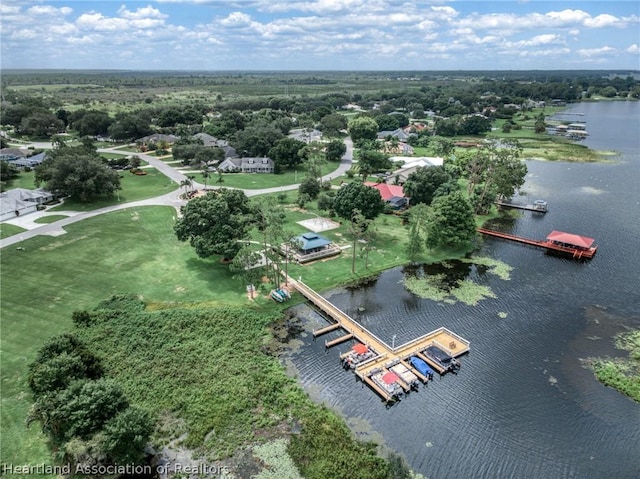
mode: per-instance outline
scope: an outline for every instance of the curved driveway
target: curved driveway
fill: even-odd
[[[38,235],[44,234],[54,235],[65,226],[88,218],[115,211],[143,206],[170,206],[177,208],[187,203],[179,197],[180,193],[179,189],[167,194],[147,199],[110,206],[90,211],[78,213],[53,223],[46,224],[0,240],[0,249],[20,242]],[[184,174],[168,165],[156,157],[136,152],[117,150],[117,153],[136,155],[178,184],[187,178]],[[342,176],[351,166],[353,159],[353,143],[348,136],[344,141],[347,150],[337,169],[320,179],[326,181]],[[260,189],[247,189],[243,190],[248,197],[266,194],[298,189],[299,184],[292,184],[279,187]],[[100,149],[99,152],[106,152],[113,153],[115,149]],[[202,184],[194,183],[195,188],[202,188]],[[212,190],[219,187],[207,187]],[[61,210],[60,214],[65,214]]]

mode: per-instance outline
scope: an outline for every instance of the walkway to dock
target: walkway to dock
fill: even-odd
[[[331,341],[325,342],[325,347],[330,347],[341,342],[354,338],[375,352],[376,356],[356,366],[355,372],[358,377],[367,383],[386,400],[392,400],[391,396],[382,388],[375,384],[370,377],[379,372],[385,372],[398,364],[402,364],[424,382],[428,379],[409,364],[408,359],[412,356],[416,356],[428,363],[432,368],[442,374],[448,370],[423,352],[428,348],[435,346],[453,358],[457,358],[470,350],[470,342],[443,327],[395,347],[390,346],[301,281],[296,281],[289,277],[287,281],[289,286],[293,287],[334,321],[331,325],[314,331],[314,337],[340,328],[346,331],[346,335],[337,338]],[[402,387],[406,390],[406,385],[401,383]]]

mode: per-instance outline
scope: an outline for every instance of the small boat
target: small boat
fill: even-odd
[[[351,369],[355,369],[357,365],[370,359],[378,355],[376,352],[370,349],[365,344],[357,343],[352,347],[351,351],[341,355],[341,364],[345,370]]]
[[[373,374],[370,377],[373,382],[389,395],[392,400],[399,401],[405,393],[399,382],[399,377],[393,372],[389,371],[385,373],[381,371]]]
[[[289,292],[285,289],[277,289],[276,292],[286,299],[290,299],[291,297]]]
[[[428,379],[433,380],[434,375],[434,371],[429,367],[425,361],[417,357],[413,356],[410,359],[411,365],[420,373]]]
[[[460,362],[454,358],[446,352],[436,346],[429,346],[424,352],[428,358],[432,360],[446,370],[454,372],[460,368]]]
[[[284,302],[286,298],[276,290],[272,290],[271,293],[271,297],[278,302]]]
[[[420,383],[417,376],[408,368],[402,363],[399,363],[390,368],[390,371],[394,372],[405,384],[409,386],[410,390],[417,391],[419,388]]]

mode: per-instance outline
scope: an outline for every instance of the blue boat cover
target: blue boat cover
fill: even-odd
[[[415,369],[419,371],[423,375],[429,377],[430,375],[434,375],[434,371],[429,367],[425,361],[417,357],[413,356],[410,358],[410,362]]]

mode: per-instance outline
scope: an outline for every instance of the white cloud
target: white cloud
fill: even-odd
[[[555,34],[542,34],[532,37],[531,39],[518,42],[521,46],[536,46],[547,45],[551,44],[564,43],[564,41],[559,35]]]
[[[640,47],[638,44],[634,44],[630,46],[625,50],[627,53],[636,54],[640,54]]]
[[[72,13],[73,9],[69,7],[65,7],[57,8],[47,5],[37,5],[27,9],[27,14],[47,16],[60,15],[64,16]]]
[[[164,19],[169,16],[161,13],[158,9],[154,8],[149,5],[145,7],[139,8],[135,11],[131,11],[127,9],[125,5],[122,5],[118,11],[118,14],[122,17],[128,19],[147,19],[151,18],[158,19]]]
[[[576,53],[581,56],[590,58],[593,57],[598,57],[612,54],[617,52],[617,49],[609,46],[599,47],[601,48],[580,49],[576,50]]]

